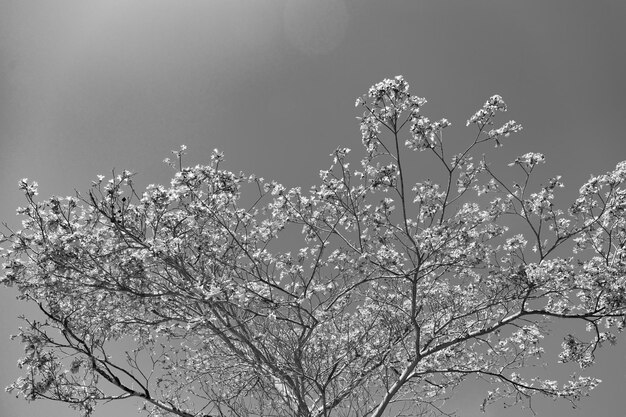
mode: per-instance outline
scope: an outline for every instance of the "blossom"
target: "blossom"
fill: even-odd
[[[519,165],[525,168],[532,169],[540,163],[545,163],[545,156],[540,153],[536,153],[530,152],[518,157],[512,162],[508,164],[510,166]]]

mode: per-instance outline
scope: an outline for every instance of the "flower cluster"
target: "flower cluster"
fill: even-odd
[[[497,129],[493,129],[488,132],[488,138],[495,141],[496,147],[502,146],[500,139],[503,137],[508,137],[512,133],[516,133],[522,130],[522,126],[514,121],[515,120],[510,120],[504,124],[504,125]]]
[[[405,142],[405,144],[409,149],[422,151],[426,149],[434,147],[438,145],[437,141],[440,133],[446,127],[450,126],[450,122],[444,118],[436,122],[432,122],[426,117],[419,115],[412,118],[410,130],[412,137]]]
[[[480,109],[473,115],[467,120],[466,125],[475,124],[481,127],[492,123],[493,118],[497,112],[507,112],[507,107],[504,101],[500,95],[492,95],[485,103],[481,109]]]
[[[534,153],[530,152],[518,157],[512,162],[507,165],[511,166],[518,165],[524,169],[530,171],[536,167],[539,163],[545,163],[545,156],[540,153]]]
[[[408,111],[411,116],[416,117],[420,109],[426,102],[426,99],[409,94],[409,84],[404,80],[403,76],[399,75],[392,79],[385,79],[369,88],[368,95],[357,98],[354,106],[363,106],[367,109],[366,114],[370,114],[377,120],[382,123],[391,124],[395,124],[402,112]],[[369,103],[366,97],[370,98]]]

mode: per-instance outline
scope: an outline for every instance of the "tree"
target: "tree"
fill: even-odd
[[[151,185],[140,195],[134,187],[132,174],[126,171],[108,180],[100,175],[87,194],[37,201],[37,183],[20,181],[28,205],[17,210],[24,218],[22,230],[5,232],[3,284],[18,287],[21,299],[38,305],[44,320],[27,319],[18,336],[25,346],[25,357],[18,362],[25,374],[8,388],[30,400],[43,398],[65,402],[89,416],[98,402],[136,397],[142,399],[149,416],[383,416],[409,410],[412,414],[437,415],[449,413],[442,404],[463,381],[476,377],[495,387],[486,393],[482,406],[498,401],[525,402],[536,394],[576,401],[599,383],[596,378],[575,375],[563,382],[542,378],[533,366],[542,364],[546,336],[560,320],[584,324],[588,331],[566,336],[558,361],[589,367],[599,346],[614,341],[625,325],[626,273],[626,161],[607,174],[590,178],[567,211],[555,207],[555,192],[563,185],[557,176],[538,186],[534,179],[544,155],[529,152],[508,164],[518,173],[517,183],[498,175],[484,156],[475,161],[471,155],[483,144],[501,146],[504,138],[522,129],[514,120],[493,129],[496,114],[507,110],[501,96],[493,96],[466,123],[477,131],[463,152],[449,155],[442,136],[448,120],[433,122],[420,114],[426,100],[409,94],[406,81],[401,76],[375,84],[356,104],[364,110],[360,123],[365,155],[358,170],[350,170],[347,147],[335,150],[331,167],[320,172],[321,183],[307,192],[221,168],[223,155],[215,150],[208,166],[182,167],[183,146],[170,164],[176,172],[169,187]],[[411,151],[429,152],[442,168],[442,186],[431,180],[412,183]],[[293,229],[302,231],[301,248],[295,243]]]

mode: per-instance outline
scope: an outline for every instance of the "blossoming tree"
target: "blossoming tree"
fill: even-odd
[[[448,414],[444,402],[465,379],[478,378],[485,382],[484,406],[497,401],[516,403],[537,394],[576,401],[599,383],[595,378],[575,375],[562,382],[541,378],[532,366],[543,364],[544,338],[557,321],[581,322],[589,331],[566,336],[558,361],[590,366],[599,345],[615,341],[625,322],[626,294],[626,161],[607,174],[590,178],[567,211],[554,207],[555,193],[562,184],[557,176],[538,186],[533,179],[544,155],[529,152],[510,163],[518,175],[517,183],[502,179],[484,157],[473,159],[472,154],[484,144],[502,145],[502,139],[522,129],[514,120],[495,128],[494,117],[507,109],[501,96],[493,96],[466,123],[475,130],[464,151],[450,156],[442,138],[448,120],[434,122],[420,114],[425,100],[410,94],[403,77],[377,83],[356,104],[365,111],[360,121],[365,156],[358,171],[350,168],[347,148],[336,149],[330,169],[321,172],[319,185],[305,191],[222,169],[222,155],[215,150],[209,165],[184,168],[182,164],[183,147],[171,164],[176,172],[169,187],[151,185],[141,194],[133,185],[131,173],[125,172],[108,180],[100,176],[86,194],[38,201],[36,182],[20,181],[28,205],[17,210],[24,218],[22,230],[8,230],[4,236],[4,285],[18,287],[21,300],[38,305],[42,317],[26,320],[17,336],[25,346],[25,357],[18,361],[24,375],[7,389],[27,398],[63,401],[88,416],[99,402],[138,397],[149,416],[373,416],[407,413],[431,415]],[[443,182],[412,180],[408,167],[414,151],[427,152],[442,166]],[[303,232],[297,242],[289,229]]]

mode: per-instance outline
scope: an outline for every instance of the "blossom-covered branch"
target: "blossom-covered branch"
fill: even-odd
[[[22,229],[5,231],[3,249],[4,285],[17,287],[21,299],[39,306],[40,318],[27,318],[18,335],[26,350],[18,364],[24,375],[7,389],[27,398],[63,401],[89,417],[99,402],[139,398],[148,416],[383,416],[407,410],[424,415],[452,415],[443,403],[469,377],[486,381],[483,407],[495,401],[526,401],[536,394],[576,401],[596,386],[600,380],[584,375],[557,382],[532,373],[545,360],[544,344],[555,321],[581,321],[590,332],[566,336],[559,359],[588,369],[603,342],[613,343],[625,324],[626,294],[626,162],[584,184],[570,208],[557,209],[554,197],[563,184],[558,176],[537,185],[536,176],[546,157],[533,151],[511,161],[512,175],[501,176],[483,155],[476,161],[473,154],[487,143],[499,147],[522,127],[512,120],[494,128],[496,117],[508,109],[501,96],[493,95],[466,123],[475,131],[460,150],[444,140],[443,131],[452,124],[444,117],[435,123],[421,113],[427,100],[410,94],[408,84],[401,76],[377,83],[355,103],[363,112],[359,122],[365,154],[357,169],[351,169],[349,148],[337,148],[329,168],[320,172],[320,183],[306,191],[223,168],[223,154],[214,150],[208,165],[183,166],[184,147],[174,153],[175,161],[166,160],[175,173],[169,186],[151,185],[142,193],[133,182],[134,174],[126,171],[109,179],[99,175],[87,193],[39,200],[37,184],[26,179],[19,182],[27,203],[17,211],[23,217]],[[412,162],[420,153],[430,154],[442,169],[421,179]]]

